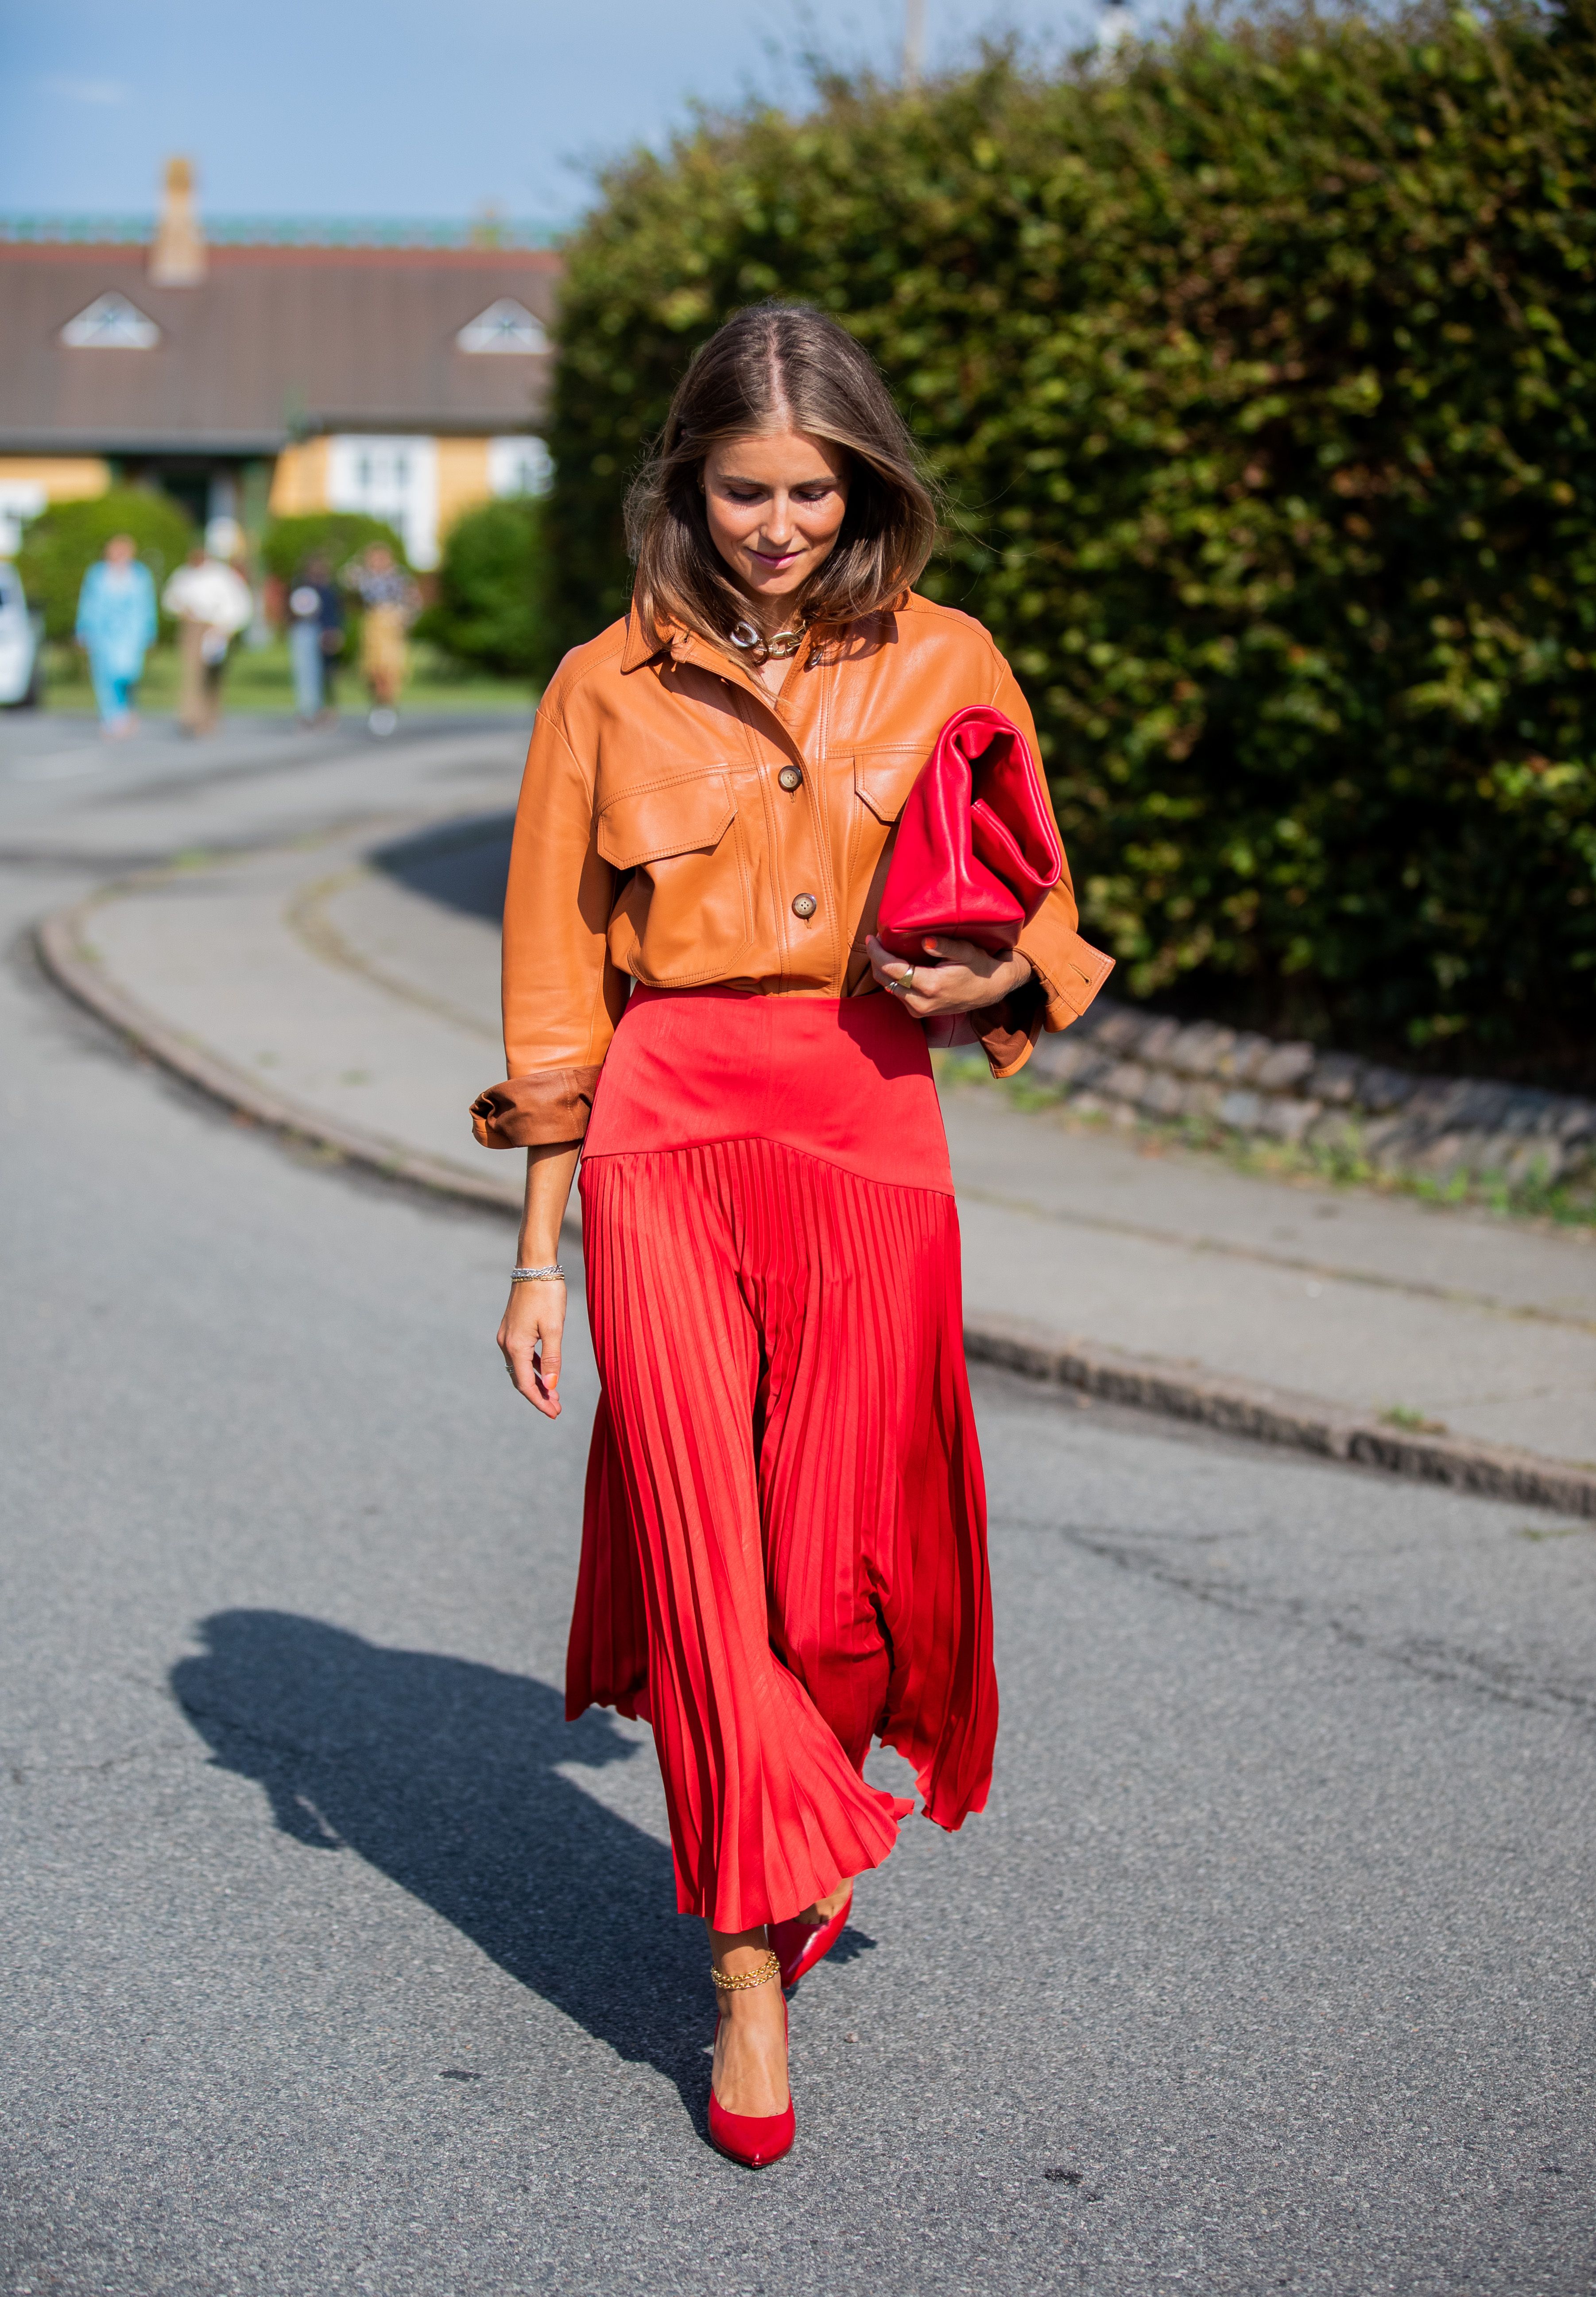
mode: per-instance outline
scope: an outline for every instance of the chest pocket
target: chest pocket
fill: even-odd
[[[738,972],[752,937],[751,894],[729,775],[699,771],[614,795],[600,810],[596,843],[601,857],[627,877],[611,917],[607,943],[615,965],[653,986],[683,986],[729,977]]]
[[[896,823],[927,754],[916,750],[860,754],[854,761],[854,781],[857,796],[878,822],[889,826]]]

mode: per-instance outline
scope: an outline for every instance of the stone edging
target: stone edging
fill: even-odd
[[[965,1326],[968,1357],[1040,1381],[1208,1425],[1228,1433],[1485,1494],[1596,1519],[1596,1474],[1510,1450],[1388,1428],[1319,1403],[1084,1343],[996,1322]],[[359,1169],[444,1197],[513,1215],[520,1208],[521,1186],[506,1173],[505,1183],[342,1123],[287,1096],[272,1093],[249,1074],[176,1031],[110,978],[87,943],[85,927],[107,890],[45,918],[35,928],[34,941],[43,969],[57,986],[141,1050],[207,1097],[287,1139],[330,1152]],[[564,1234],[580,1239],[580,1220],[569,1215]]]
[[[1436,1179],[1499,1177],[1510,1185],[1551,1185],[1596,1173],[1596,1101],[1486,1080],[1422,1077],[1296,1041],[1281,1041],[1201,1021],[1185,1025],[1100,998],[1067,1032],[1041,1039],[1029,1066],[1038,1078],[1064,1089],[1078,1114],[1215,1124],[1240,1135],[1302,1146],[1349,1149],[1380,1171],[1410,1173]]]
[[[1454,1437],[1409,1432],[1309,1398],[1048,1334],[1018,1323],[991,1322],[965,1329],[966,1352],[972,1358],[1050,1385],[1072,1388],[1102,1399],[1199,1422],[1221,1431],[1445,1486],[1473,1494],[1596,1519],[1596,1474],[1523,1452]]]

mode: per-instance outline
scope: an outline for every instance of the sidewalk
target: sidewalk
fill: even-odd
[[[970,1352],[1093,1395],[1159,1405],[1235,1429],[1596,1516],[1596,1250],[1585,1236],[1362,1192],[1247,1177],[1198,1152],[1141,1148],[1051,1110],[1021,1112],[996,1088],[950,1079],[943,1094],[961,1207]],[[333,831],[296,845],[127,882],[45,923],[40,943],[56,977],[203,1087],[267,1121],[415,1181],[508,1207],[519,1201],[519,1159],[477,1148],[465,1111],[473,1093],[499,1075],[497,916],[508,842],[504,811],[457,784],[448,819],[418,811]]]

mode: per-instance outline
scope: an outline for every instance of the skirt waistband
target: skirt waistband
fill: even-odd
[[[771,996],[720,986],[663,992],[639,985],[632,992],[603,1066],[583,1150],[586,1157],[658,1152],[742,1138],[770,1140],[885,1184],[953,1193],[945,1132],[924,1031],[896,1000],[883,993],[844,999]]]

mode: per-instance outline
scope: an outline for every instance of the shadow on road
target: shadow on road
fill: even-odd
[[[378,1646],[324,1622],[271,1610],[229,1610],[203,1622],[204,1652],[176,1664],[169,1679],[179,1706],[212,1749],[214,1763],[262,1785],[280,1829],[316,1850],[351,1849],[451,1922],[509,1973],[628,2059],[650,2062],[677,2085],[691,2114],[704,2117],[712,2010],[706,2005],[705,1947],[700,1926],[677,1916],[669,1848],[596,1801],[555,1767],[562,1762],[596,1766],[629,1758],[638,1749],[596,1710],[568,1725],[560,1694],[544,1684],[463,1659]]]
[[[373,851],[371,862],[409,890],[436,902],[499,926],[502,916],[514,818],[513,813],[498,813],[421,833]]]

